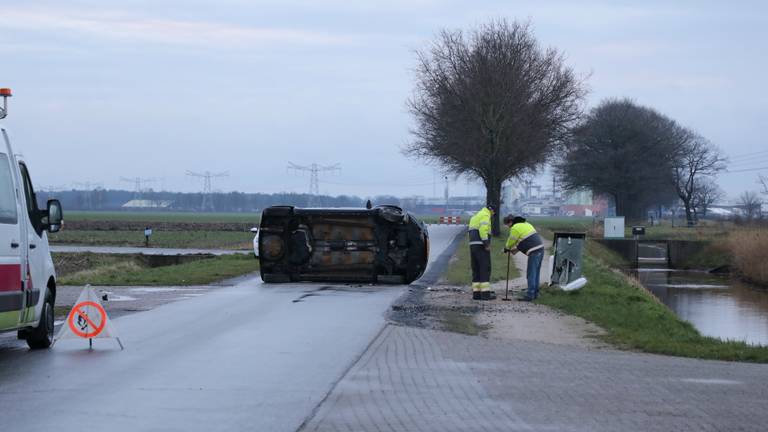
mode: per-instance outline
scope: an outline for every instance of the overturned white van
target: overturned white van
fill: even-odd
[[[0,123],[0,228],[0,331],[18,331],[18,338],[26,340],[29,346],[34,349],[49,347],[53,341],[54,319],[54,304],[56,292],[56,278],[46,233],[58,231],[63,221],[61,205],[57,200],[49,200],[46,209],[39,209],[28,166],[20,156],[14,154],[6,127]],[[11,96],[10,89],[0,89],[3,105],[0,109],[0,120],[7,116],[7,98]]]

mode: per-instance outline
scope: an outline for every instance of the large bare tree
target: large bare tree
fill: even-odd
[[[696,222],[696,200],[697,188],[706,185],[701,180],[715,175],[725,169],[725,159],[717,148],[704,138],[689,130],[676,126],[676,130],[672,131],[672,138],[677,148],[674,165],[672,170],[675,189],[683,205],[686,215],[687,226],[693,226]]]
[[[742,208],[745,217],[747,221],[751,221],[756,218],[760,217],[760,213],[762,202],[760,198],[758,193],[751,191],[746,191],[740,195],[739,199],[739,203]]]
[[[557,145],[561,143],[580,114],[580,103],[586,91],[582,80],[565,64],[563,56],[553,48],[543,49],[534,37],[530,24],[500,20],[483,25],[467,34],[461,31],[442,31],[430,49],[418,52],[415,95],[409,100],[409,108],[415,118],[414,141],[404,149],[406,154],[437,163],[449,172],[479,177],[485,184],[487,202],[500,209],[502,183],[544,163]],[[494,235],[499,233],[499,212],[493,220]]]
[[[639,105],[628,99],[607,99],[591,110],[574,130],[572,139],[557,166],[563,186],[568,189],[588,188],[597,193],[608,195],[614,199],[616,214],[637,220],[644,218],[647,209],[653,205],[666,204],[676,200],[672,180],[672,167],[678,146],[680,129],[675,122],[650,108]]]
[[[711,205],[725,197],[724,193],[712,178],[700,178],[695,181],[693,201],[694,216],[697,220],[700,213],[701,217],[706,217]]]

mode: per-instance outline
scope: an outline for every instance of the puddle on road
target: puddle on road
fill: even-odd
[[[140,288],[134,288],[130,289],[131,292],[136,293],[160,293],[182,291],[205,291],[205,288],[188,288],[166,287],[159,287],[155,288],[149,287],[144,287]]]

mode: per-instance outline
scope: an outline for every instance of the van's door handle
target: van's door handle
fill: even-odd
[[[11,248],[18,248],[20,246],[19,243],[15,242],[11,242]]]
[[[31,244],[29,245],[30,249],[34,249],[36,248],[36,244]]]

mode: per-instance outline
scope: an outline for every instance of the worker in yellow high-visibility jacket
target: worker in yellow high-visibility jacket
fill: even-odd
[[[471,263],[473,300],[491,300],[490,280],[491,272],[490,239],[492,223],[491,220],[495,210],[492,205],[487,205],[473,216],[469,222],[469,239]]]
[[[504,248],[504,252],[513,254],[520,252],[528,256],[527,269],[527,281],[528,287],[526,295],[518,299],[522,301],[530,301],[534,300],[538,297],[540,281],[540,273],[544,252],[544,245],[543,240],[534,227],[521,216],[515,216],[509,215],[503,218],[503,223],[510,227],[509,236]]]

